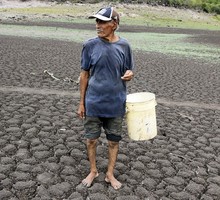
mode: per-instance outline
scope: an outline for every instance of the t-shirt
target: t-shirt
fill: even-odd
[[[116,42],[111,43],[100,38],[96,37],[89,40],[84,43],[83,46],[81,58],[81,69],[86,71],[90,71],[90,76],[86,93],[85,101],[86,115],[96,117],[104,117],[108,118],[115,117],[121,117],[125,114],[126,92],[126,82],[121,79],[124,74],[126,70],[133,70],[133,59],[131,49],[126,39],[121,38]]]

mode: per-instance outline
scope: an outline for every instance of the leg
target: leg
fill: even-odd
[[[90,187],[94,179],[94,178],[98,177],[99,174],[98,173],[96,165],[96,149],[97,139],[87,139],[87,151],[90,164],[90,172],[88,176],[82,181],[82,184],[87,187]]]
[[[112,187],[117,190],[118,189],[123,185],[114,177],[114,169],[118,153],[119,147],[119,142],[109,141],[108,144],[109,155],[108,172],[107,170],[105,181],[109,183],[111,183]]]

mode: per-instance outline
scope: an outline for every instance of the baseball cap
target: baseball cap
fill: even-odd
[[[112,8],[114,7],[109,7],[105,8],[101,8],[96,14],[89,16],[89,19],[93,18],[97,18],[103,21],[108,21],[115,20],[119,25],[119,14]]]

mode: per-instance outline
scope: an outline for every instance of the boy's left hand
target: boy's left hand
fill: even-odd
[[[121,77],[122,80],[126,81],[130,81],[133,77],[134,75],[132,71],[131,70],[127,70],[124,75],[124,76]]]

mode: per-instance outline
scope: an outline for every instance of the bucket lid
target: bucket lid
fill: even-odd
[[[127,97],[126,101],[127,103],[142,102],[150,101],[155,99],[155,94],[147,92],[142,92],[138,93],[128,94]]]

